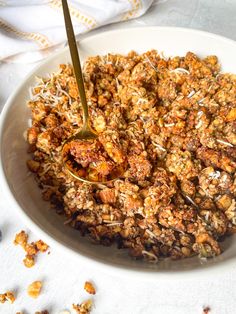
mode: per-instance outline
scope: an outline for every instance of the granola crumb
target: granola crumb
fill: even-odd
[[[50,313],[46,310],[42,310],[44,311],[38,311],[34,313],[36,314],[48,314]]]
[[[47,251],[49,247],[46,243],[41,240],[39,240],[35,242],[35,244],[38,250],[43,253]]]
[[[74,304],[72,306],[73,310],[75,310],[76,314],[89,314],[91,312],[92,306],[92,300],[90,299],[88,300],[87,300],[81,303],[82,304],[76,304],[78,305]]]
[[[23,230],[17,234],[16,235],[14,240],[14,244],[17,245],[19,244],[20,245],[23,247],[27,244],[28,238],[28,234]]]
[[[29,285],[27,291],[29,296],[36,299],[36,297],[37,299],[39,295],[42,287],[42,282],[40,281],[35,281]]]
[[[92,283],[87,281],[86,281],[84,285],[84,289],[87,293],[95,295],[93,294],[96,294],[96,291]]]
[[[15,297],[13,292],[12,291],[8,291],[3,294],[0,294],[0,303],[10,302],[8,303],[13,304],[16,298]]]
[[[16,234],[14,242],[15,245],[19,245],[18,244],[23,248],[26,253],[26,255],[24,259],[23,260],[24,265],[28,268],[30,268],[34,266],[35,265],[35,261],[36,255],[40,252],[44,253],[45,252],[47,251],[49,247],[46,243],[41,240],[39,240],[35,242],[28,243],[28,235],[23,229],[22,231],[17,234]]]
[[[24,265],[28,268],[30,268],[34,266],[35,264],[35,260],[34,256],[30,255],[26,255],[24,259],[23,260]]]
[[[38,252],[38,250],[34,242],[30,243],[32,244],[26,244],[24,247],[24,249],[27,254],[28,255],[33,256],[37,254]]]

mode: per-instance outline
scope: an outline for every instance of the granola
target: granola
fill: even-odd
[[[76,314],[89,314],[91,312],[92,306],[92,302],[91,300],[87,300],[85,301],[80,304],[74,304],[73,303],[72,308],[75,310]]]
[[[84,285],[84,287],[85,291],[89,293],[90,294],[94,294],[92,295],[96,294],[96,291],[94,285],[90,282],[86,281]]]
[[[3,294],[0,294],[0,303],[3,303],[8,302],[12,304],[13,304],[15,300],[15,296],[13,292],[12,291],[8,291]]]
[[[24,231],[23,230],[17,234],[16,235],[13,243],[16,245],[20,245],[24,250],[26,253],[25,257],[23,260],[24,265],[28,268],[30,268],[34,266],[35,264],[35,259],[38,252],[42,252],[43,253],[47,251],[49,247],[46,243],[41,240],[39,240],[35,242],[28,243],[28,234]]]
[[[76,180],[64,169],[61,151],[64,141],[79,131],[83,124],[82,109],[74,75],[71,65],[61,64],[58,72],[47,77],[38,79],[38,83],[31,91],[31,99],[28,104],[32,113],[32,125],[28,130],[29,151],[31,158],[27,163],[29,170],[33,172],[42,192],[43,199],[50,202],[57,213],[66,217],[66,222],[99,243],[105,245],[117,244],[118,248],[126,248],[134,258],[141,258],[154,262],[167,257],[174,259],[186,258],[197,254],[201,257],[212,257],[221,253],[220,242],[224,237],[236,230],[236,208],[235,204],[236,186],[236,75],[220,72],[220,66],[216,56],[209,56],[202,59],[190,51],[183,57],[164,58],[153,49],[140,55],[133,51],[126,55],[112,54],[87,58],[83,69],[86,93],[92,128],[99,134],[99,144],[94,145],[82,143],[70,147],[71,152],[80,164],[82,172],[92,165],[103,175],[109,173],[115,163],[127,162],[126,172],[117,180],[108,184],[89,185]]]
[[[29,296],[36,299],[39,295],[41,291],[42,286],[42,282],[40,281],[35,281],[29,285],[27,289],[27,292]]]

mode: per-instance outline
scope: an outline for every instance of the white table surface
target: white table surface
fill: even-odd
[[[223,274],[217,274],[215,278],[206,278],[192,279],[189,273],[188,280],[172,281],[167,282],[159,281],[148,282],[126,278],[118,278],[114,271],[113,275],[100,272],[81,263],[77,263],[61,252],[52,247],[50,255],[42,254],[38,258],[36,265],[29,270],[22,265],[23,251],[20,247],[15,247],[12,243],[14,236],[21,229],[29,230],[20,220],[16,211],[8,206],[0,190],[0,228],[2,232],[2,241],[0,245],[0,293],[8,289],[14,289],[17,293],[17,299],[13,305],[0,305],[0,314],[14,314],[21,309],[26,314],[33,314],[38,310],[48,309],[50,314],[57,314],[64,309],[70,309],[72,303],[80,302],[90,296],[83,291],[83,285],[86,280],[91,280],[96,284],[97,292],[94,298],[95,307],[92,313],[99,314],[202,314],[203,306],[209,306],[212,314],[236,314],[236,267]],[[236,0],[160,0],[155,2],[153,6],[146,15],[136,20],[104,27],[101,29],[112,29],[143,25],[162,25],[186,27],[200,29],[220,34],[236,40]],[[0,108],[1,110],[6,100],[15,87],[24,77],[28,72],[34,68],[35,64],[0,64]],[[36,301],[27,297],[26,288],[33,280],[42,280],[44,285],[42,293]],[[30,233],[32,241],[37,239],[36,235]]]

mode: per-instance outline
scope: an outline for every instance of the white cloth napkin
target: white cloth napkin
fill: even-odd
[[[66,37],[61,0],[0,0],[0,61],[9,62],[33,62],[42,58],[65,43]],[[145,13],[154,0],[70,0],[68,2],[76,35],[89,31],[103,25],[135,18]]]

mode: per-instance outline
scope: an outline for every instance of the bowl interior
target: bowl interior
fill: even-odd
[[[60,248],[66,248],[80,256],[86,257],[93,261],[112,266],[116,266],[122,269],[137,271],[146,275],[156,273],[162,274],[171,273],[181,273],[181,271],[211,269],[215,266],[224,265],[234,260],[236,256],[236,236],[229,238],[223,243],[224,253],[220,256],[203,263],[197,258],[193,258],[174,262],[167,260],[154,265],[132,260],[128,257],[126,250],[118,250],[114,247],[105,247],[92,244],[87,239],[80,236],[79,232],[63,224],[62,218],[49,209],[49,204],[42,200],[40,191],[33,177],[26,168],[26,160],[28,159],[27,146],[23,135],[28,127],[30,113],[25,103],[29,98],[29,88],[36,84],[35,76],[45,76],[49,73],[57,70],[60,63],[70,62],[69,49],[64,49],[44,62],[31,74],[27,78],[8,101],[3,111],[1,119],[1,157],[2,169],[1,182],[8,198],[26,220],[29,227],[42,235],[52,242],[60,244]],[[222,70],[236,73],[236,64],[235,60],[236,50],[236,43],[218,36],[201,32],[175,28],[148,27],[107,32],[89,37],[80,42],[79,47],[82,61],[88,56],[109,53],[126,53],[133,49],[140,53],[154,48],[168,56],[183,55],[188,51],[192,51],[202,57],[213,54],[217,55],[222,65]]]

